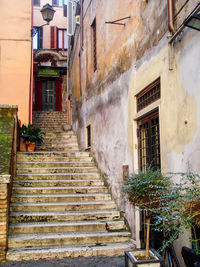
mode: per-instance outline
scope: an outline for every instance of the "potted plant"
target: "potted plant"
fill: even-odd
[[[19,145],[19,150],[23,152],[27,150],[25,142],[25,139],[23,135],[26,133],[27,129],[27,127],[23,124],[21,127],[21,121],[19,121],[20,138]]]
[[[28,124],[27,128],[24,124],[23,124],[21,128],[21,135],[24,139],[27,146],[27,150],[30,151],[34,151],[35,149],[36,142],[39,143],[39,144],[43,142],[43,137],[44,133],[43,129],[41,129],[32,125],[33,124]]]
[[[187,267],[196,266],[200,263],[200,238],[197,234],[198,231],[200,236],[200,176],[200,175],[190,172],[186,173],[174,173],[173,176],[176,176],[177,183],[173,183],[173,185],[170,192],[171,196],[168,200],[168,204],[165,209],[161,209],[158,217],[156,229],[165,233],[165,238],[163,241],[162,250],[173,243],[173,241],[179,238],[179,236],[184,235],[186,229],[191,230],[191,236],[190,240],[194,248],[192,249],[185,247],[182,248],[182,255],[184,259],[185,264]]]
[[[142,210],[146,212],[146,224],[147,228],[146,233],[146,250],[137,250],[129,252],[125,252],[125,256],[126,266],[156,266],[154,267],[161,266],[162,259],[160,255],[156,254],[154,250],[149,249],[149,241],[151,221],[152,217],[156,218],[157,214],[159,214],[162,209],[165,209],[168,204],[168,198],[170,197],[171,183],[169,176],[163,176],[160,170],[154,170],[149,167],[145,172],[139,171],[138,173],[134,173],[127,177],[122,186],[122,191],[135,206]]]

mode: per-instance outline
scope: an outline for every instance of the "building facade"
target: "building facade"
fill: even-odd
[[[31,1],[24,0],[18,1],[14,0],[10,1],[1,0],[0,5],[0,22],[1,26],[0,37],[0,104],[18,105],[18,116],[24,123],[28,123],[30,111],[30,87],[31,65]]]
[[[161,168],[163,172],[185,172],[189,169],[195,172],[199,172],[200,144],[200,109],[198,103],[200,99],[200,70],[198,66],[200,51],[200,36],[198,31],[187,27],[183,27],[183,22],[199,4],[199,0],[189,1],[178,0],[170,1],[137,1],[133,0],[125,1],[115,0],[103,1],[93,0],[80,1],[81,12],[74,35],[71,39],[70,45],[69,72],[69,87],[72,100],[72,127],[77,132],[79,144],[82,149],[90,149],[94,155],[99,167],[105,175],[109,187],[120,208],[124,213],[132,230],[133,238],[139,247],[141,243],[139,235],[140,225],[139,215],[134,210],[130,203],[125,204],[121,197],[121,185],[123,178],[123,170],[131,172],[145,169],[149,164],[156,168]],[[181,26],[183,31],[176,38],[171,39]],[[181,246],[177,244],[177,252],[179,256]],[[181,245],[186,244],[183,239]]]
[[[67,85],[66,81],[67,63],[67,48],[68,44],[66,27],[67,25],[66,13],[67,1],[61,0],[34,0],[33,3],[33,48],[34,58],[33,101],[33,110],[38,111],[66,111],[67,108],[66,103],[66,95]],[[50,4],[55,11],[53,19],[50,23],[51,24],[40,27],[44,22],[40,11],[45,4]]]

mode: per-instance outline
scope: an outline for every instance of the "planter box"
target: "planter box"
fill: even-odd
[[[150,254],[153,259],[145,260],[138,260],[134,257],[139,256],[144,256],[145,254],[145,250],[141,249],[137,249],[139,250],[127,251],[125,251],[125,267],[160,267],[162,262],[162,257],[153,249],[150,250]]]

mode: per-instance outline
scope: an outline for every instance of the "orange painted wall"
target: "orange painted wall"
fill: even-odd
[[[24,123],[28,123],[29,117],[29,101],[30,79],[31,53],[31,37],[30,33],[31,29],[31,0],[19,0],[21,1],[14,0],[10,1],[4,0],[0,0],[0,23],[1,27],[0,36],[0,104],[7,104],[18,105],[18,118]]]

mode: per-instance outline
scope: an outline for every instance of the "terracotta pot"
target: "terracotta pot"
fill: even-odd
[[[20,141],[19,148],[20,151],[27,151],[26,145],[23,137],[20,137]]]
[[[26,141],[27,151],[34,151],[35,149],[35,142]]]

